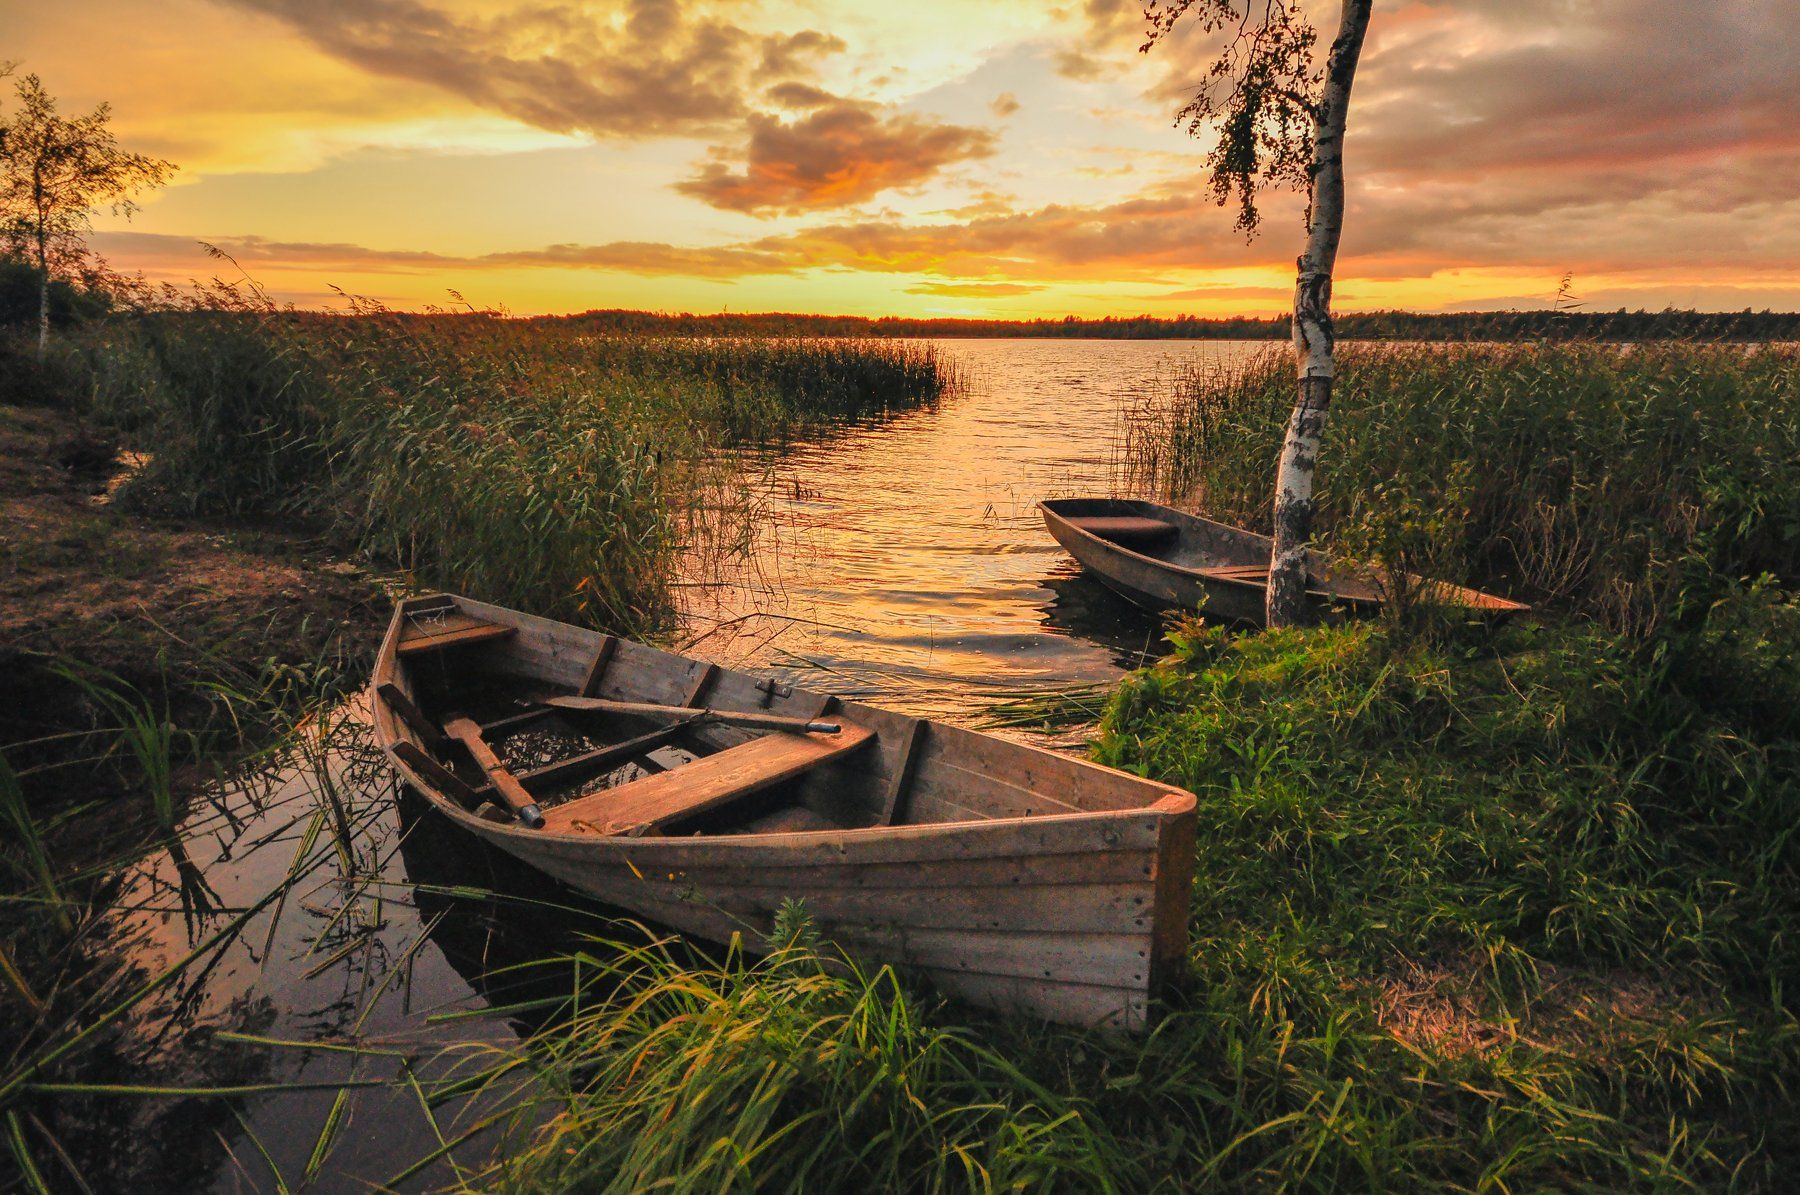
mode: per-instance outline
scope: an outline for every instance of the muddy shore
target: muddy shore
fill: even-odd
[[[27,780],[47,775],[43,765],[61,762],[57,788],[69,782],[68,761],[91,749],[69,734],[96,728],[102,716],[76,687],[52,671],[59,661],[111,673],[180,725],[208,716],[208,684],[247,688],[280,665],[352,670],[371,653],[390,606],[392,579],[335,555],[311,528],[265,522],[187,518],[154,512],[114,492],[128,463],[65,411],[0,405],[0,673],[8,678],[9,699],[0,703],[0,743]]]

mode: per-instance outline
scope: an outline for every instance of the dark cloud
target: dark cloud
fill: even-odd
[[[995,134],[983,129],[944,123],[919,116],[896,114],[853,100],[834,98],[812,104],[808,116],[786,122],[766,113],[752,113],[747,119],[749,134],[740,170],[718,160],[706,165],[698,175],[677,185],[677,189],[718,208],[756,214],[794,213],[860,204],[887,190],[919,185],[948,165],[993,153]]]
[[[224,0],[234,6],[281,20],[326,52],[371,72],[439,87],[515,119],[553,131],[629,137],[721,132],[749,112],[746,95],[845,47],[841,39],[816,31],[757,36],[721,18],[688,11],[674,0],[629,0],[615,19],[596,17],[581,7],[517,6],[480,16],[453,13],[425,0]]]
[[[1056,51],[1053,58],[1054,69],[1058,75],[1076,82],[1091,82],[1106,77],[1110,72],[1110,64],[1101,57],[1094,56],[1077,49],[1070,48]]]
[[[1640,168],[1649,187],[1665,166],[1699,154],[1708,156],[1800,146],[1800,88],[1795,87],[1791,0],[1736,0],[1730,4],[1697,6],[1685,0],[1466,0],[1455,5],[1431,5],[1405,19],[1374,23],[1352,116],[1351,142],[1364,168],[1410,177],[1485,176],[1494,168],[1556,171]]]
[[[770,87],[765,94],[766,99],[777,106],[790,109],[804,109],[821,107],[834,102],[838,98],[832,93],[806,83],[789,81]]]
[[[1346,149],[1351,204],[1344,245],[1348,267],[1400,276],[1456,266],[1567,265],[1615,271],[1708,265],[1741,268],[1800,260],[1800,206],[1793,197],[1800,178],[1800,88],[1793,83],[1792,0],[1735,0],[1731,4],[1698,5],[1686,0],[1414,0],[1377,10],[1357,80]],[[1190,19],[1148,55],[1147,100],[1170,114],[1191,95],[1217,47]],[[1088,0],[1085,21],[1057,62],[1079,78],[1083,60],[1114,61],[1133,56],[1144,29],[1111,0]],[[1264,241],[1292,233],[1301,207],[1289,201],[1265,212]],[[1335,20],[1335,5],[1313,3],[1315,19]]]
[[[810,67],[817,59],[844,51],[847,47],[845,42],[835,36],[814,30],[806,30],[790,35],[772,35],[764,39],[762,47],[761,70],[766,74],[793,74]]]

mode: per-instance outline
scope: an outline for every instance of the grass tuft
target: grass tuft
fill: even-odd
[[[812,1190],[1109,1189],[1113,1169],[1076,1105],[1037,1085],[969,1032],[932,1027],[924,1005],[887,968],[865,972],[816,942],[802,914],[785,914],[785,943],[757,962],[735,952],[717,967],[675,958],[662,943],[634,949],[601,943],[579,957],[571,1013],[528,1043],[529,1094],[494,1165],[475,1185],[496,1191],[753,1189],[769,1185]],[[517,1073],[517,1058],[506,1056],[486,1064],[495,1081]]]

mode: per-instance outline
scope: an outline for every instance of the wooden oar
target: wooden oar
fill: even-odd
[[[465,716],[455,716],[444,724],[445,733],[462,744],[487,774],[495,792],[499,794],[522,824],[529,828],[540,828],[544,823],[542,813],[534,798],[504,765],[484,739],[479,723]]]
[[[730,711],[704,707],[675,706],[575,696],[553,696],[541,700],[539,704],[575,711],[597,712],[656,717],[692,717],[697,715],[707,720],[745,728],[835,734],[841,732],[842,724],[752,712]]]

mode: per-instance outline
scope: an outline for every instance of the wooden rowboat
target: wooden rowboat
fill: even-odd
[[[1094,577],[1129,600],[1151,609],[1192,609],[1221,620],[1262,625],[1271,548],[1271,538],[1148,501],[1094,498],[1047,500],[1039,504],[1049,533]],[[1383,600],[1381,590],[1369,577],[1335,565],[1319,552],[1308,552],[1309,598],[1320,610],[1356,615],[1375,612]],[[1479,591],[1442,582],[1430,582],[1433,598],[1494,616],[1524,611],[1530,606]]]
[[[908,966],[959,999],[1070,1023],[1143,1027],[1150,991],[1183,958],[1193,865],[1195,797],[1182,790],[1015,742],[791,687],[626,640],[443,594],[401,603],[379,651],[372,703],[376,738],[406,780],[449,820],[570,886],[670,927],[722,942],[739,933],[754,948],[785,899],[801,900],[820,930],[859,958]]]

